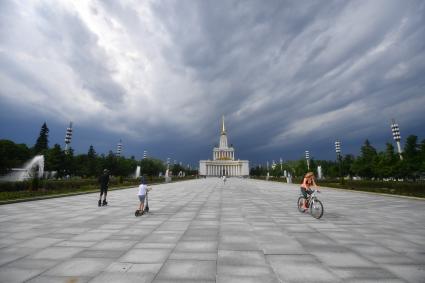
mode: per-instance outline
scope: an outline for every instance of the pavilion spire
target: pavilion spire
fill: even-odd
[[[222,117],[222,125],[221,134],[226,134],[226,132],[224,122],[224,114]]]

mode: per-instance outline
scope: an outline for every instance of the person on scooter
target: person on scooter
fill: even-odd
[[[308,197],[308,195],[311,195],[313,191],[312,192],[311,187],[314,187],[319,191],[317,186],[315,182],[315,177],[313,172],[307,172],[304,177],[300,188],[301,192],[304,197],[304,199],[302,207],[305,210],[309,209],[308,208],[306,205],[306,201]]]
[[[140,211],[143,215],[144,211],[144,205],[146,194],[146,193],[152,189],[148,188],[147,183],[144,177],[142,177],[141,183],[139,187],[138,188],[138,197],[140,202],[139,204],[138,211]]]

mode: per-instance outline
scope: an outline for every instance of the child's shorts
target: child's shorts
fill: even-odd
[[[140,202],[144,202],[145,198],[145,195],[140,195],[138,196],[140,201]]]

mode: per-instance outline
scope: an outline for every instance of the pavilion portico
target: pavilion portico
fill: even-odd
[[[222,122],[222,127],[221,131],[219,147],[215,147],[213,150],[213,160],[201,160],[199,166],[199,174],[202,176],[249,176],[249,160],[235,160],[234,150],[233,146],[228,146],[227,136],[224,124],[224,116]]]

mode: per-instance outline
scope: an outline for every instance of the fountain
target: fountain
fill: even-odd
[[[135,177],[136,179],[140,177],[141,172],[141,168],[142,167],[138,166],[137,165],[135,173]]]
[[[42,155],[38,155],[33,158],[24,164],[23,168],[12,168],[12,172],[2,178],[2,181],[12,181],[10,182],[18,181],[22,181],[30,179],[34,177],[41,178],[43,177],[44,171],[44,156]]]

